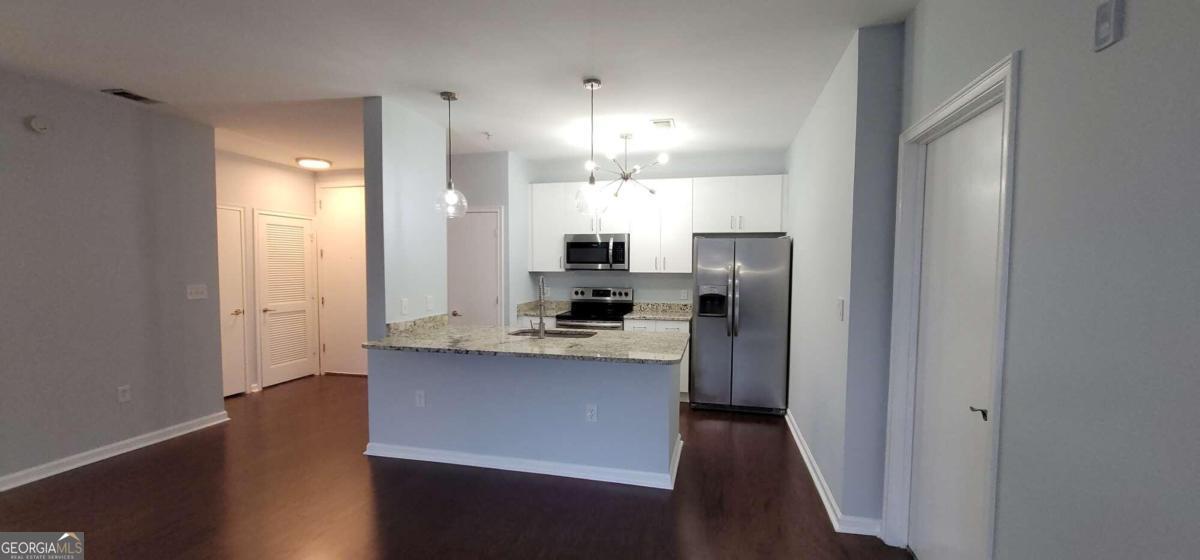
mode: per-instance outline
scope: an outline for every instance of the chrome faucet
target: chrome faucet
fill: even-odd
[[[544,317],[545,317],[545,279],[544,275],[539,276],[538,295],[538,307],[539,317],[536,337],[540,339],[544,339],[546,333]]]

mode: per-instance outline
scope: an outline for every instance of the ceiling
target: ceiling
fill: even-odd
[[[637,128],[630,151],[710,152],[783,149],[790,143],[856,27],[902,20],[917,0],[797,0],[527,1],[447,0],[438,2],[393,0],[207,0],[203,2],[164,2],[156,0],[106,0],[82,4],[68,0],[0,2],[0,65],[91,89],[119,87],[165,102],[170,109],[287,153],[332,159],[341,168],[361,163],[361,96],[397,96],[431,118],[444,120],[445,106],[436,93],[448,89],[458,92],[453,129],[456,153],[510,150],[535,160],[585,154],[588,97],[580,79],[595,75],[604,81],[595,98],[599,141],[614,140],[620,130]],[[650,118],[673,117],[679,125],[673,134],[650,135],[641,130]]]

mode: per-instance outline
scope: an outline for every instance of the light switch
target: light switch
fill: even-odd
[[[208,298],[207,285],[205,284],[190,284],[186,286],[186,296],[188,300],[200,300]]]
[[[690,295],[689,290],[685,289],[681,289],[683,290],[680,290],[680,300],[683,301],[687,301],[690,299]]]

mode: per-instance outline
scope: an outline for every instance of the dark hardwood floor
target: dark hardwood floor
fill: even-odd
[[[546,476],[363,456],[367,435],[365,378],[330,376],[299,380],[252,395],[227,399],[230,422],[0,493],[0,531],[86,531],[87,558],[285,558],[314,559],[387,558],[782,558],[812,559],[909,558],[906,552],[884,546],[877,538],[835,534],[783,419],[683,409],[681,428],[685,444],[674,492]]]

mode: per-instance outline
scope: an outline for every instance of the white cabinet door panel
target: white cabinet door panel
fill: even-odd
[[[658,203],[660,211],[659,261],[656,272],[690,273],[692,269],[693,197],[692,192],[692,179],[673,179],[658,182],[656,186]]]
[[[697,233],[723,233],[736,231],[736,220],[735,202],[733,194],[735,187],[735,177],[706,177],[693,179],[693,231]]]

